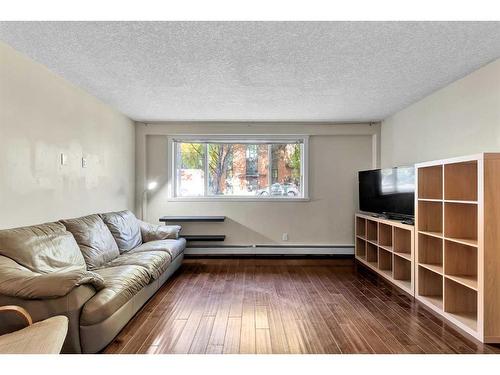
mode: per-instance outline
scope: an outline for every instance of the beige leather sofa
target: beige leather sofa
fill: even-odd
[[[21,228],[0,230],[0,305],[18,305],[26,309],[36,322],[57,315],[65,315],[69,320],[68,334],[63,347],[63,353],[95,353],[104,348],[119,332],[141,307],[181,265],[184,256],[185,240],[177,237],[181,227],[148,224],[139,220],[128,210],[87,216],[79,218]],[[0,334],[18,329],[23,323],[12,319],[3,319],[0,323]]]

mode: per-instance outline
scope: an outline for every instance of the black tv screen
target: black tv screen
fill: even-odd
[[[411,167],[403,167],[362,171],[359,172],[359,202],[360,210],[366,212],[382,214],[382,213],[403,215],[408,216],[414,216],[415,169],[412,165]]]

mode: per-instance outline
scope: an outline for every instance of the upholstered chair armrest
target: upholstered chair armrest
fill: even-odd
[[[142,238],[143,242],[148,242],[156,240],[174,239],[178,239],[181,226],[177,225],[156,225],[144,222],[139,220]]]
[[[28,327],[29,326],[33,324],[33,323],[31,315],[23,308],[19,306],[11,305],[7,305],[9,306],[0,306],[0,313],[9,312],[10,312],[14,313],[22,318]]]
[[[47,299],[61,297],[69,293],[75,288],[81,285],[88,284],[99,290],[104,287],[104,282],[101,276],[95,273],[81,269],[69,270],[65,272],[56,272],[44,274],[39,274],[31,271],[7,257],[0,256],[0,294],[8,296],[26,299]]]

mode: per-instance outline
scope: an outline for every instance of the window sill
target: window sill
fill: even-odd
[[[275,198],[271,197],[269,198],[237,197],[171,197],[166,200],[169,202],[284,202],[288,203],[297,202],[310,202],[310,197],[294,198],[286,198],[288,197],[280,198]]]

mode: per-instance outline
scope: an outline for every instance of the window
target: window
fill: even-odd
[[[307,182],[305,177],[307,137],[278,137],[266,138],[253,136],[223,137],[199,137],[185,136],[169,140],[173,155],[172,172],[173,189],[171,194],[172,198],[214,198],[299,199],[307,197]]]

